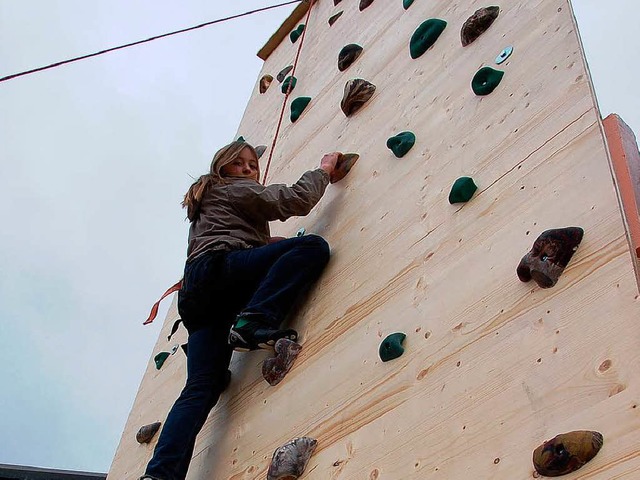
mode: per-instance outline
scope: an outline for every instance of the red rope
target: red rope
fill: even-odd
[[[288,98],[292,89],[291,81],[287,89],[283,103],[275,134],[274,136],[264,174],[262,183],[265,184],[278,137],[282,123]],[[300,38],[300,43],[297,50],[295,59],[293,64],[293,68],[291,73],[291,77],[294,77],[300,54],[308,28],[310,15],[315,0],[310,0],[310,4],[305,21],[305,27]]]
[[[172,293],[180,290],[182,285],[182,279],[168,289],[152,307],[151,311],[147,320],[142,324],[144,325],[151,324],[157,315],[160,302],[166,297]]]

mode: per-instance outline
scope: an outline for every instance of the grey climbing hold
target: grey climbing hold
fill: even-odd
[[[265,151],[266,151],[267,147],[266,145],[259,145],[255,147],[255,151],[258,159],[261,158]]]
[[[317,445],[317,440],[309,437],[300,437],[295,439],[280,447],[274,452],[267,475],[267,480],[294,480],[299,478],[303,473]]]
[[[304,227],[301,227],[296,233],[296,237],[300,237],[305,235],[306,231]]]
[[[293,69],[293,65],[289,65],[281,70],[277,75],[276,78],[280,84],[281,83],[285,80],[285,79],[290,71]]]
[[[507,47],[503,49],[501,53],[496,57],[495,62],[495,63],[499,65],[506,61],[511,55],[513,52],[513,46],[507,46]]]
[[[372,97],[376,90],[376,86],[366,80],[360,79],[354,79],[348,81],[345,85],[343,97],[341,104],[341,108],[344,114],[348,117],[357,111]]]

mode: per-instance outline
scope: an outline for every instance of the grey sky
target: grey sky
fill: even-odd
[[[0,354],[0,462],[70,469],[107,471],[168,305],[162,308],[156,325],[142,327],[150,306],[166,288],[180,278],[185,254],[187,226],[179,203],[192,178],[206,171],[213,151],[232,139],[262,65],[256,53],[293,7],[284,8],[154,42],[0,84],[0,218],[4,227],[0,232],[0,336],[5,342]],[[0,0],[0,76],[274,3],[278,0],[248,0],[240,2],[162,1]],[[633,81],[638,75],[640,44],[635,34],[639,6],[631,0],[575,0],[575,8],[603,115],[618,112],[636,132],[640,131],[640,101]]]

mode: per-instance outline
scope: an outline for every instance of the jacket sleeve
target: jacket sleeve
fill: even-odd
[[[233,205],[244,214],[262,221],[285,220],[293,216],[306,216],[318,202],[324,193],[329,182],[329,176],[322,168],[305,172],[297,182],[290,186],[283,184],[275,184],[264,186],[257,183],[238,185],[234,188],[229,189],[229,198]]]

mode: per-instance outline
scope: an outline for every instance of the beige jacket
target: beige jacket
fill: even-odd
[[[322,197],[329,182],[329,176],[322,168],[305,172],[294,185],[276,184],[265,186],[252,180],[240,178],[227,178],[228,184],[214,186],[208,189],[202,201],[198,218],[193,221],[190,227],[187,254],[187,262],[207,250],[237,250],[266,245],[270,238],[269,221],[279,220],[283,221],[290,217],[307,215]]]

